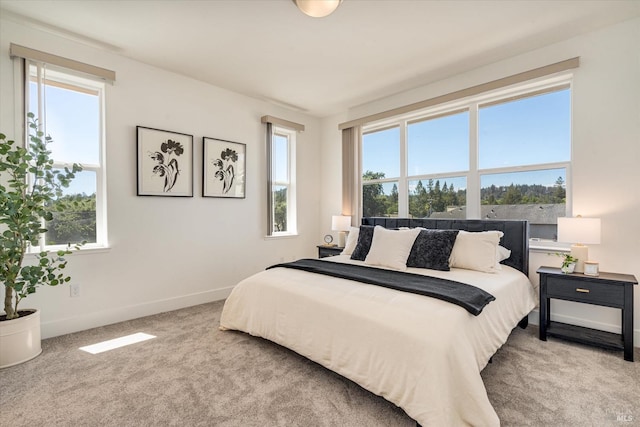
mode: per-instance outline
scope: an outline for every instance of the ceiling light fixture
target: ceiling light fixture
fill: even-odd
[[[300,11],[309,16],[317,18],[324,17],[328,16],[335,11],[342,1],[343,0],[292,0],[296,5]]]

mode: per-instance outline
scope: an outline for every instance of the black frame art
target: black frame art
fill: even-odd
[[[203,186],[202,197],[238,198],[241,199],[245,198],[246,179],[246,144],[214,138],[203,137]]]
[[[141,126],[137,126],[137,196],[146,196],[193,197],[193,136],[186,134]]]

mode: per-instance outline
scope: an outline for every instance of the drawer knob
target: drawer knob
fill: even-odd
[[[580,288],[576,288],[577,293],[578,292],[584,293],[588,293],[591,291],[588,289]]]

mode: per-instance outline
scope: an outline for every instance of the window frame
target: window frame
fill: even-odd
[[[569,88],[569,97],[570,109],[573,98],[573,74],[565,72],[552,77],[543,78],[441,104],[406,114],[368,123],[362,126],[359,151],[358,171],[359,183],[358,189],[360,193],[359,216],[362,217],[363,209],[363,185],[398,181],[398,217],[409,217],[409,194],[408,190],[410,181],[437,179],[441,181],[448,178],[465,177],[467,181],[466,202],[466,219],[481,219],[481,178],[486,175],[557,169],[565,168],[566,215],[571,216],[572,196],[571,164],[573,157],[573,139],[570,133],[570,156],[569,161],[541,163],[480,169],[479,164],[479,133],[478,129],[479,109],[484,106],[503,103]],[[469,113],[469,170],[408,176],[408,128],[410,124],[458,113],[467,110]],[[400,177],[387,178],[376,180],[363,180],[362,158],[364,149],[363,140],[366,134],[380,131],[396,126],[400,126]],[[531,248],[553,247],[557,242],[531,238]]]
[[[269,189],[270,207],[271,211],[269,215],[270,220],[267,237],[272,238],[296,236],[297,232],[296,162],[296,153],[297,131],[289,128],[272,123],[270,139],[271,143],[268,147],[267,157],[271,163],[268,166],[270,170]],[[286,218],[287,222],[287,229],[284,231],[276,231],[274,226],[275,210],[274,187],[285,187],[287,196],[286,200],[287,212]],[[274,154],[274,140],[275,136],[287,138],[287,163],[286,167],[287,177],[287,181],[279,181],[275,179],[277,175],[275,171],[276,161]]]
[[[108,248],[106,183],[106,128],[105,122],[106,98],[106,85],[104,80],[97,77],[92,77],[67,68],[32,60],[24,59],[23,66],[22,91],[23,95],[22,102],[25,114],[23,118],[24,128],[28,129],[26,113],[30,110],[30,83],[35,81],[37,86],[41,84],[62,87],[66,89],[84,93],[89,92],[97,96],[98,104],[98,163],[68,162],[58,161],[54,158],[53,168],[59,168],[70,167],[72,163],[77,163],[82,166],[84,172],[94,172],[96,181],[95,196],[96,200],[96,242],[87,243],[79,249],[83,251]],[[55,251],[67,248],[66,244],[47,245],[45,239],[45,233],[40,235],[38,248],[34,245],[28,249],[28,253],[38,253],[44,251]],[[48,134],[46,130],[46,108],[42,105],[45,101],[39,97],[36,101],[35,115],[44,133]],[[52,73],[43,77],[42,68]],[[25,144],[28,144],[28,133],[25,131]],[[32,65],[37,70],[32,74]]]

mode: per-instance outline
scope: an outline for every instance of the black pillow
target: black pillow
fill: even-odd
[[[374,226],[360,225],[358,239],[356,246],[352,252],[351,259],[356,260],[364,261],[370,249],[372,241],[374,230]]]
[[[443,271],[449,271],[449,259],[459,230],[439,230],[425,229],[420,231],[413,245],[409,256],[407,260],[407,267],[414,267],[431,269]]]

